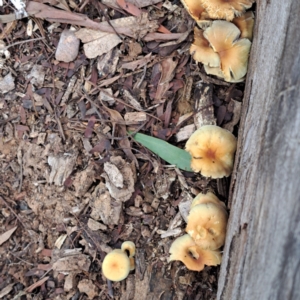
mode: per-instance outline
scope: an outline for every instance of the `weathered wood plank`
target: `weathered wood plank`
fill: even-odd
[[[227,236],[219,281],[218,299],[235,300],[280,299],[300,299],[300,137],[300,0],[268,0],[257,2],[257,10],[255,36],[252,49],[239,137],[239,146],[231,188],[231,211]]]

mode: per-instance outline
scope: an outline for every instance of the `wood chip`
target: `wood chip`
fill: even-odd
[[[1,245],[8,240],[15,231],[17,228],[17,226],[14,227],[4,233],[0,235],[0,245]]]

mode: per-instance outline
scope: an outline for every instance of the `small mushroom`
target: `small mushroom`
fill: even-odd
[[[211,192],[207,192],[206,194],[200,193],[193,199],[190,209],[191,209],[195,206],[199,204],[212,203],[217,204],[215,205],[219,205],[223,208],[226,209],[226,206],[224,202],[220,201],[216,195]]]
[[[231,174],[233,168],[234,156],[237,144],[236,139],[232,133],[225,129],[214,125],[206,125],[201,127],[192,134],[188,140],[185,148],[191,155],[191,167],[194,171],[199,172],[206,177],[218,178],[227,177]]]
[[[135,256],[135,253],[136,249],[135,244],[131,241],[126,241],[122,243],[121,248],[122,251],[128,251],[129,255],[129,257],[131,257]]]
[[[213,203],[207,203],[203,204],[199,204],[193,207],[190,212],[188,216],[188,220],[187,224],[186,231],[200,248],[206,249],[215,250],[220,248],[224,244],[225,240],[226,231],[228,215],[226,209],[220,205],[217,205]]]
[[[254,15],[252,11],[249,11],[239,17],[234,18],[232,21],[239,29],[241,32],[240,38],[246,38],[252,41],[253,32],[254,22]]]
[[[196,61],[200,62],[210,67],[219,67],[221,62],[220,61],[219,55],[213,50],[208,41],[203,35],[203,30],[201,30],[196,27],[194,29],[194,41],[190,48],[190,53]]]
[[[243,13],[244,13],[246,9],[250,8],[255,0],[201,0],[201,4],[205,9],[210,17],[210,18],[215,19],[226,19],[227,21],[231,21],[235,16],[239,16]]]
[[[237,26],[232,23],[225,21],[218,21],[213,21],[211,26],[206,29],[203,34],[205,38],[209,41],[210,45],[216,53],[218,53],[221,62],[220,67],[222,71],[225,81],[232,82],[236,82],[243,81],[245,76],[247,72],[248,64],[248,59],[251,46],[251,41],[245,38],[239,39],[241,32]]]
[[[126,278],[128,275],[130,271],[130,260],[126,253],[120,249],[115,249],[106,255],[103,261],[102,266],[102,271],[104,276],[108,279],[112,281],[120,281]]]
[[[211,20],[208,15],[208,14],[204,8],[201,4],[201,0],[181,0],[181,1],[183,5],[190,15],[197,23],[199,27],[204,28],[208,26],[211,22]]]
[[[192,238],[187,234],[185,234],[174,241],[171,246],[169,251],[170,255],[169,260],[170,261],[178,260],[184,263],[187,268],[194,271],[199,271],[203,270],[205,265],[211,266],[215,266],[221,264],[221,255],[220,251],[205,250],[196,245]]]
[[[228,82],[238,82],[243,81],[247,72],[248,64],[248,59],[251,46],[250,40],[246,38],[240,38],[241,32],[237,26],[230,22],[217,20],[212,22],[210,26],[203,31],[197,28],[194,29],[194,41],[190,48],[190,52],[195,60],[204,64],[204,66],[206,73],[218,76]],[[244,35],[250,35],[250,27],[248,34],[244,28]],[[244,22],[238,19],[238,21],[241,25]]]
[[[135,262],[134,258],[136,249],[135,244],[131,241],[124,241],[121,246],[121,250],[128,254],[130,262],[130,271],[134,270],[135,268]]]

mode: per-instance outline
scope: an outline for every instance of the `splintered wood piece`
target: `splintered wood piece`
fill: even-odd
[[[195,105],[195,109],[196,113],[194,117],[194,122],[196,126],[197,129],[205,125],[216,125],[216,119],[214,116],[214,111],[212,97],[213,88],[212,84],[208,84],[203,82],[201,82],[196,86],[195,93],[196,102]]]

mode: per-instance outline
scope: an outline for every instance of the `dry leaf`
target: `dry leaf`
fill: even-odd
[[[111,169],[105,168],[105,172],[100,175],[105,178],[105,184],[110,193],[111,196],[115,199],[123,202],[129,200],[131,196],[134,191],[134,175],[131,168],[130,164],[129,164],[119,156],[115,157],[111,156],[110,159],[110,166],[115,165],[114,172],[112,172],[112,167]],[[117,171],[122,177],[122,187],[120,187],[120,176],[118,181],[114,176]],[[119,186],[116,186],[117,183]]]
[[[2,299],[2,298],[10,293],[13,287],[16,283],[11,283],[13,284],[10,284],[3,288],[0,292],[0,299]]]
[[[1,245],[8,240],[17,228],[17,226],[16,226],[11,229],[7,231],[1,235],[0,236],[0,245]]]
[[[127,0],[126,2],[133,4],[139,8],[144,7],[151,5],[157,4],[158,3],[163,1],[159,0]],[[119,8],[119,6],[117,2],[117,0],[102,0],[102,3],[110,7],[115,8]]]
[[[49,279],[49,276],[47,276],[33,284],[25,289],[26,292],[30,293],[36,288],[40,286],[44,283]]]
[[[81,293],[85,293],[88,297],[89,299],[93,299],[97,296],[99,295],[99,290],[95,284],[93,284],[92,280],[84,279],[82,279],[78,284],[78,288],[80,292]]]
[[[160,64],[161,70],[161,75],[155,96],[154,102],[159,102],[163,100],[165,93],[169,90],[170,86],[170,81],[173,79],[174,75],[174,71],[177,65],[177,60],[174,61],[172,57],[169,57],[161,62]]]
[[[92,194],[92,200],[90,204],[91,208],[92,208],[91,217],[96,220],[101,219],[104,224],[109,225],[118,225],[122,208],[122,203],[112,198],[108,190],[103,182],[99,182],[101,183],[97,186]]]

